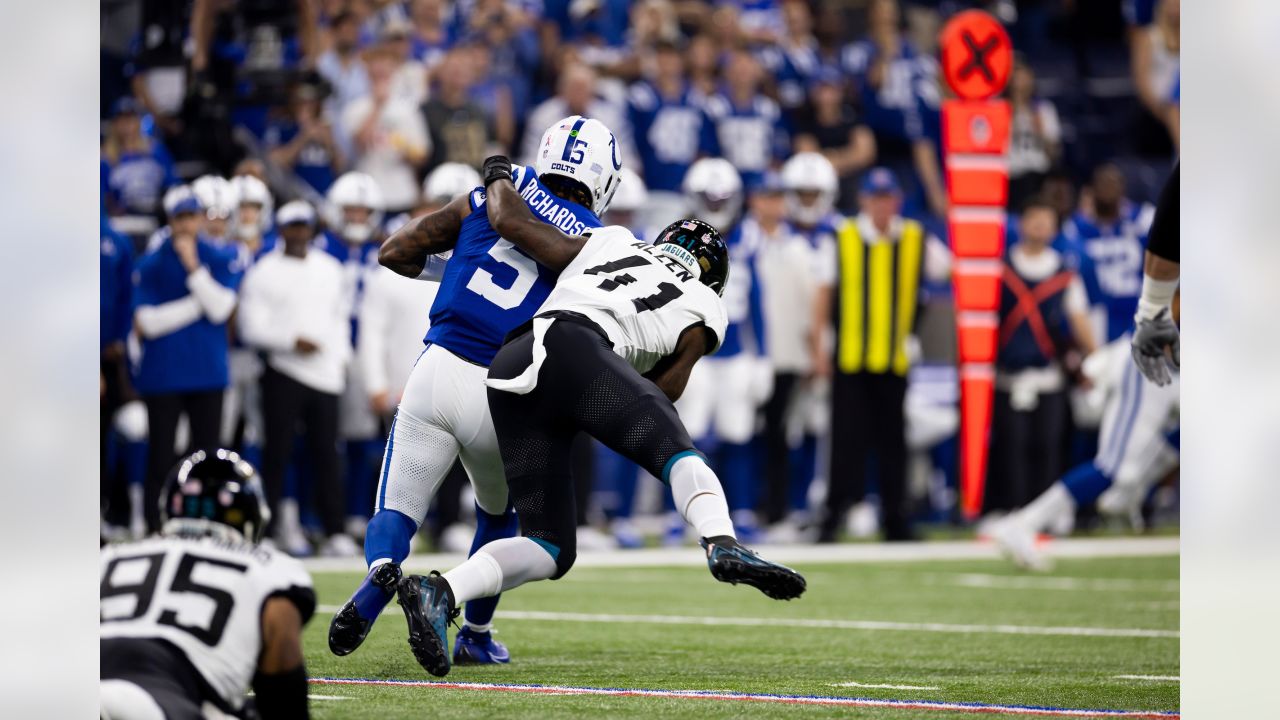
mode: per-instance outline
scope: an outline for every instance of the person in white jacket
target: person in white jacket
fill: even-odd
[[[351,357],[349,318],[351,299],[341,264],[329,254],[311,247],[315,235],[316,213],[305,201],[294,201],[281,207],[276,217],[282,243],[264,256],[247,273],[241,287],[239,330],[245,343],[265,351],[267,358],[262,380],[262,393],[265,437],[262,472],[269,505],[276,516],[298,424],[305,426],[308,459],[320,517],[328,539],[320,552],[332,556],[355,556],[359,551],[353,540],[343,533],[343,495],[337,446],[338,402],[346,382],[346,366]]]

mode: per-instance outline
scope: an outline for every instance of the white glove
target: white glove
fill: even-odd
[[[146,440],[148,436],[148,417],[144,403],[140,400],[134,400],[124,404],[116,411],[113,422],[115,430],[128,442],[141,442]]]

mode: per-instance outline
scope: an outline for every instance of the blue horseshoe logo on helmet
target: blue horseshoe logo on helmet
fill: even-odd
[[[611,132],[610,135],[611,158],[614,170],[617,171],[621,170],[622,166],[618,153],[616,138]]]

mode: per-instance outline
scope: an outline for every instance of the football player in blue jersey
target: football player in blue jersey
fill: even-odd
[[[764,316],[755,256],[763,232],[760,218],[750,215],[738,222],[743,200],[743,182],[733,164],[722,158],[703,158],[691,167],[683,185],[690,202],[690,215],[706,221],[728,238],[731,272],[723,296],[728,324],[720,350],[693,367],[692,380],[676,406],[692,437],[700,439],[714,437],[718,446],[713,456],[718,475],[725,479],[726,495],[739,536],[751,544],[760,539],[754,510],[757,502],[759,475],[751,441],[755,433],[757,409],[771,393],[772,373],[766,349]],[[683,541],[685,522],[672,510],[666,539],[671,545]],[[779,184],[765,189],[761,180],[762,195],[777,195],[778,210],[769,230],[775,230],[782,219]],[[737,388],[736,392],[723,392],[726,387]]]
[[[654,47],[653,78],[635,82],[630,89],[628,114],[644,179],[650,194],[649,224],[658,228],[679,217],[684,208],[684,199],[680,193],[681,184],[688,169],[700,156],[715,156],[721,154],[714,127],[704,110],[700,93],[690,86],[685,74],[684,60],[679,47],[669,42],[660,42]]]
[[[714,124],[722,156],[729,160],[739,172],[746,187],[753,188],[759,185],[766,171],[777,164],[790,152],[789,130],[777,104],[772,100],[760,93],[761,69],[757,60],[743,48],[730,54],[725,66],[725,85],[723,91],[709,97],[706,101],[707,114]]]
[[[517,531],[486,393],[487,368],[508,332],[530,320],[552,289],[556,276],[491,228],[485,208],[485,191],[477,187],[433,213],[410,221],[387,240],[380,250],[380,263],[404,276],[441,281],[423,351],[410,375],[386,445],[375,509],[364,543],[369,575],[330,624],[329,645],[334,654],[347,655],[361,644],[401,578],[400,565],[440,483],[456,459],[461,461],[475,489],[478,528],[472,551],[494,540],[514,536]],[[537,218],[575,235],[602,225],[599,217],[609,206],[618,187],[622,164],[614,134],[598,120],[569,116],[551,126],[544,135],[533,167],[517,167],[513,174],[517,189]],[[454,662],[508,662],[508,650],[492,638],[490,625],[498,597],[467,603],[466,620],[455,644]]]
[[[1091,319],[1098,342],[1113,342],[1131,330],[1141,291],[1144,253],[1154,209],[1149,203],[1133,203],[1125,197],[1125,177],[1115,164],[1104,164],[1095,170],[1092,180],[1092,207],[1078,211],[1064,226],[1060,250],[1075,262],[1077,271],[1085,283],[1091,307]]]

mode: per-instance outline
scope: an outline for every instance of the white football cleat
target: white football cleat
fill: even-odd
[[[1019,522],[1016,515],[991,523],[987,529],[987,535],[997,544],[1003,555],[1020,568],[1031,571],[1042,572],[1050,570],[1052,566],[1051,560],[1036,548],[1036,535]]]

